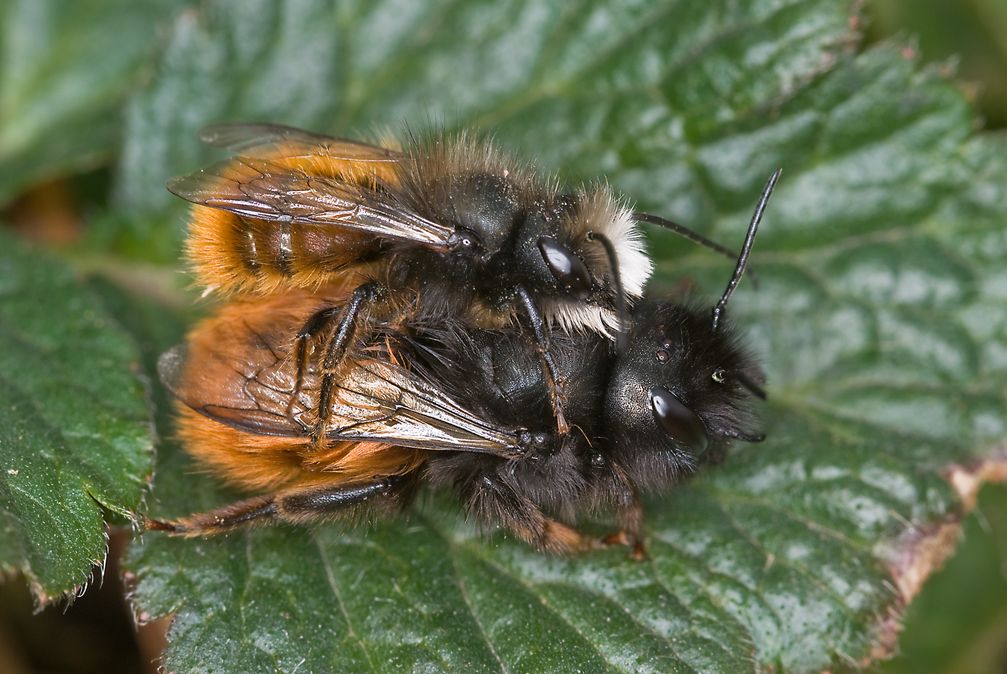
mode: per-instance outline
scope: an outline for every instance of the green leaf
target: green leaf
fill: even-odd
[[[953,559],[928,584],[907,612],[905,630],[900,640],[900,653],[882,669],[889,674],[912,674],[923,671],[950,674],[981,674],[1003,670],[1007,632],[1007,582],[1003,571],[1007,562],[1007,487],[999,485],[982,490],[976,511],[964,524],[963,544]]]
[[[117,193],[117,206],[138,221],[127,236],[141,238],[153,259],[169,259],[178,252],[184,206],[163,189],[167,179],[203,166],[214,153],[193,140],[200,128],[214,122],[272,121],[344,135],[435,122],[450,128],[473,125],[496,130],[515,147],[530,150],[542,165],[592,178],[617,168],[642,170],[663,195],[689,189],[674,172],[676,162],[685,159],[682,135],[732,119],[772,93],[786,90],[830,60],[832,44],[849,39],[847,9],[832,0],[743,3],[705,1],[625,3],[620,10],[598,1],[572,3],[513,0],[495,3],[436,0],[412,3],[376,2],[334,3],[324,0],[229,2],[214,1],[179,17],[153,83],[131,98]],[[769,31],[784,38],[768,48],[763,38]],[[713,212],[706,210],[689,221],[702,222]],[[623,186],[643,188],[634,177]]]
[[[213,2],[179,22],[154,82],[131,101],[119,202],[162,223],[173,207],[159,187],[171,174],[194,169],[207,157],[191,137],[206,122],[267,118],[336,132],[430,114],[450,126],[491,126],[502,140],[573,179],[603,176],[642,205],[730,242],[739,241],[763,182],[778,165],[786,170],[757,244],[758,291],[746,287],[732,300],[731,312],[765,362],[770,382],[765,444],[735,448],[725,464],[648,503],[650,560],[636,564],[618,550],[572,559],[548,558],[500,535],[485,538],[471,529],[447,494],[425,499],[406,519],[358,529],[262,530],[219,539],[186,541],[149,534],[129,553],[137,611],[146,617],[174,613],[165,667],[180,671],[403,671],[818,671],[861,667],[891,653],[901,613],[948,548],[977,483],[1007,461],[989,452],[1006,438],[1003,383],[1007,371],[1006,156],[1004,138],[976,135],[967,101],[937,70],[922,69],[891,44],[854,55],[848,8],[833,2],[649,2],[616,9],[601,3],[485,2],[297,4],[247,11],[245,3]],[[169,442],[158,456],[155,514],[181,515],[239,498],[192,473],[189,461]],[[730,270],[723,260],[654,234],[658,292],[687,281],[708,297],[720,292]]]
[[[136,80],[158,34],[159,22],[183,4],[183,0],[150,0],[140,3],[129,0],[77,0],[67,3],[56,0],[7,0],[0,8],[0,167],[0,205],[16,195],[17,191],[37,181],[72,171],[92,167],[109,156],[117,144],[121,126],[120,105]]]
[[[0,567],[25,572],[39,601],[76,589],[88,579],[94,565],[105,562],[106,540],[103,510],[123,515],[138,508],[152,464],[149,413],[143,384],[135,373],[139,353],[134,342],[106,312],[101,302],[56,260],[34,251],[5,234],[0,237],[0,403]]]
[[[865,6],[869,19],[867,23],[869,39],[901,33],[911,33],[918,49],[930,59],[954,59],[960,66],[960,78],[967,83],[981,83],[973,92],[978,109],[991,128],[1004,128],[1007,124],[1007,83],[1001,75],[1007,67],[1007,4],[1001,0],[972,0],[966,3],[948,3],[941,0],[875,0]]]

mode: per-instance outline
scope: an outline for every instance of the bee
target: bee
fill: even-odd
[[[565,386],[548,344],[550,327],[616,337],[628,304],[641,297],[653,267],[637,222],[658,224],[734,259],[733,252],[671,221],[629,209],[603,184],[565,191],[472,134],[440,135],[386,147],[333,138],[277,125],[249,124],[210,127],[201,134],[204,141],[233,151],[233,157],[199,172],[170,181],[168,190],[192,203],[187,253],[198,281],[211,293],[264,295],[354,283],[347,301],[319,307],[292,331],[296,338],[292,358],[297,364],[291,406],[304,380],[311,347],[323,352],[319,400],[322,410],[310,432],[320,445],[330,422],[329,405],[341,364],[356,333],[371,330],[363,316],[385,321],[402,303],[411,303],[418,312],[440,313],[473,329],[493,329],[520,322],[529,326],[550,391],[550,403],[559,433],[568,432],[563,403]]]
[[[552,423],[549,389],[536,346],[515,326],[475,330],[439,306],[419,311],[405,304],[349,343],[346,362],[330,396],[323,397],[324,364],[313,358],[301,374],[292,353],[291,330],[324,307],[345,307],[353,299],[353,284],[336,284],[314,291],[294,290],[258,298],[238,298],[194,329],[185,346],[166,353],[158,363],[162,379],[180,402],[179,435],[191,453],[210,471],[236,486],[268,492],[209,512],[171,520],[148,520],[147,527],[183,536],[205,536],[256,524],[348,519],[365,512],[393,512],[407,506],[421,483],[454,489],[468,513],[485,525],[502,526],[539,550],[569,555],[617,543],[631,545],[636,556],[643,556],[641,491],[667,488],[709,460],[717,460],[732,441],[759,442],[753,401],[764,396],[761,370],[723,314],[742,277],[763,212],[780,172],[765,187],[728,285],[712,312],[694,303],[648,300],[632,309],[627,348],[620,350],[599,333],[555,331],[549,337],[558,374],[572,382],[565,407],[577,432],[560,434]],[[600,539],[576,528],[578,514],[614,507],[619,530]],[[321,446],[306,431],[323,412],[330,420]]]

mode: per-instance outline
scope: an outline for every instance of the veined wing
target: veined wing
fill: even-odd
[[[221,162],[201,171],[169,181],[167,187],[174,194],[193,203],[227,211],[246,217],[269,221],[320,224],[366,232],[378,237],[412,242],[446,250],[453,244],[454,228],[429,220],[396,200],[391,192],[357,179],[352,180],[288,165],[276,159],[264,159],[242,156]]]
[[[310,366],[298,396],[292,402],[297,366],[290,356],[291,337],[313,313],[326,304],[324,299],[308,293],[289,297],[275,297],[265,301],[232,303],[196,328],[187,344],[168,351],[159,360],[159,373],[163,382],[181,402],[203,415],[240,430],[259,435],[306,437],[316,425],[321,375]],[[334,441],[371,441],[431,451],[462,451],[486,453],[508,458],[520,457],[519,430],[493,421],[447,393],[444,388],[386,356],[354,356],[340,370],[332,401],[326,436]]]
[[[205,143],[230,150],[236,155],[268,159],[285,158],[305,158],[320,157],[341,162],[357,162],[365,164],[397,164],[402,158],[402,154],[392,149],[352,140],[332,137],[282,125],[265,123],[238,123],[208,126],[200,131],[199,137]]]

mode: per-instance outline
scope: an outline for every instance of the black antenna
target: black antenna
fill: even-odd
[[[782,169],[777,169],[770,178],[763,191],[747,231],[746,237],[733,274],[721,298],[712,311],[712,330],[716,332],[722,314],[731,296],[740,282],[753,246],[756,233],[769,199],[782,172]]]
[[[602,244],[608,257],[615,287],[618,318],[618,325],[616,337],[617,350],[621,353],[625,350],[626,345],[627,315],[627,305],[618,265],[618,259],[614,246],[608,238],[601,234],[588,231],[587,240],[596,240]]]
[[[682,237],[716,252],[733,261],[738,260],[738,254],[727,247],[723,246],[691,229],[672,221],[653,214],[637,211],[632,215],[636,220],[647,223],[657,225],[675,233]],[[754,270],[748,270],[753,282],[758,286]]]
[[[660,226],[673,232],[687,239],[717,252],[733,260],[737,259],[738,255],[729,249],[682,225],[656,215],[637,211],[632,215],[636,220]]]

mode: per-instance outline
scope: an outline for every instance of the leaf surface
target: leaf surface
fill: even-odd
[[[4,234],[0,238],[0,364],[0,567],[25,572],[39,601],[74,590],[87,581],[95,564],[103,564],[106,552],[105,511],[122,515],[138,509],[152,465],[149,409],[144,384],[137,375],[139,352],[133,339],[105,310],[102,301],[57,261]]]
[[[7,0],[0,8],[0,167],[0,204],[8,200],[23,187],[73,171],[92,168],[110,156],[120,137],[122,103],[148,61],[163,20],[183,5],[183,0],[151,0],[138,3],[131,0],[77,0],[67,3],[56,0]]]
[[[966,98],[936,69],[923,68],[893,44],[854,54],[853,18],[837,2],[666,2],[627,4],[617,11],[600,2],[342,3],[303,2],[258,13],[215,1],[179,21],[153,83],[132,100],[118,197],[156,222],[175,208],[159,187],[169,175],[194,170],[208,155],[191,138],[204,123],[267,118],[340,133],[430,113],[449,127],[478,124],[570,179],[604,176],[642,206],[698,228],[727,243],[739,241],[764,180],[779,165],[786,173],[766,216],[755,259],[761,287],[739,291],[729,309],[770,375],[765,444],[735,448],[725,464],[648,503],[650,560],[636,564],[616,550],[576,559],[549,559],[501,536],[483,537],[466,524],[448,494],[430,497],[406,519],[360,529],[264,530],[213,540],[181,541],[148,534],[130,555],[137,609],[151,615],[175,612],[166,666],[177,671],[399,671],[406,669],[493,671],[813,672],[861,667],[891,652],[903,607],[947,549],[970,497],[963,476],[981,477],[979,466],[1003,461],[1007,334],[1004,214],[1007,161],[1003,138],[976,134]],[[691,284],[700,296],[716,297],[731,271],[723,260],[655,233],[656,293]],[[176,447],[167,444],[159,457],[155,514],[180,515],[238,498],[199,476]]]

